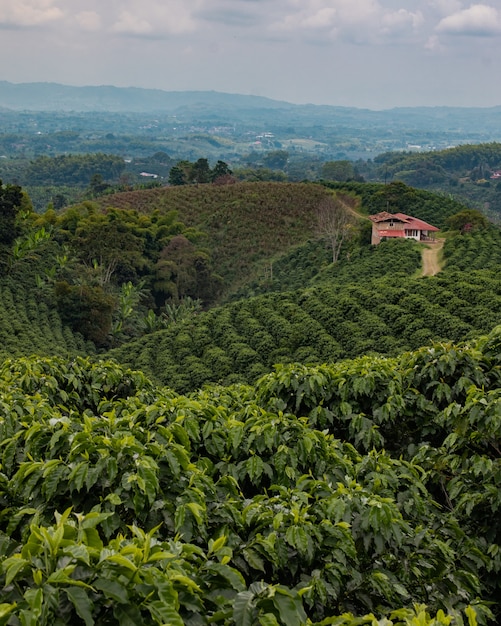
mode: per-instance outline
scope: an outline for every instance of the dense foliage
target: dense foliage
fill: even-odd
[[[413,279],[393,271],[389,263],[386,277],[364,280],[361,274],[357,282],[337,282],[333,279],[314,287],[292,292],[268,294],[236,302],[210,311],[115,350],[113,356],[127,365],[144,370],[163,383],[183,392],[196,388],[206,382],[252,381],[279,362],[322,363],[369,353],[394,354],[407,349],[415,349],[432,339],[446,339],[458,341],[475,334],[486,332],[501,321],[501,288],[497,271],[478,270],[465,274],[453,269],[433,277]]]
[[[91,342],[85,342],[81,334],[73,332],[69,326],[63,324],[55,306],[50,307],[37,293],[34,289],[28,290],[12,281],[4,281],[0,285],[0,358],[28,355],[33,353],[48,355],[91,354],[96,350]]]
[[[490,218],[499,222],[501,211],[501,185],[499,179],[491,178],[496,171],[501,170],[501,143],[484,143],[478,145],[466,144],[444,150],[436,150],[425,152],[388,152],[377,156],[374,160],[375,169],[371,175],[381,180],[398,180],[410,185],[452,195],[470,207],[488,214]]]
[[[332,184],[333,189],[307,184],[190,185],[109,196],[99,203],[85,202],[60,213],[30,214],[16,204],[12,223],[17,237],[11,241],[0,283],[0,405],[0,626],[146,624],[251,626],[357,624],[413,625],[482,624],[500,618],[499,432],[501,327],[476,340],[501,322],[499,232],[492,228],[464,228],[445,242],[445,270],[435,277],[419,278],[422,246],[411,241],[387,241],[374,248],[366,242],[368,220],[355,220],[355,211],[401,210],[440,225],[460,222],[461,204],[401,185]],[[314,239],[316,208],[333,193],[354,219],[336,263],[322,243]],[[109,354],[123,363],[92,361],[76,354],[123,344]],[[201,313],[202,307],[213,303],[222,295],[242,298]],[[10,358],[35,352],[53,357]]]
[[[262,275],[259,280],[248,283],[232,297],[240,298],[267,292],[274,292],[296,290],[311,284],[315,285],[329,282],[344,285],[348,283],[365,283],[369,280],[385,276],[397,277],[402,281],[420,270],[422,261],[421,257],[422,251],[413,241],[397,239],[385,242],[383,246],[371,246],[366,239],[364,245],[360,245],[360,239],[348,242],[343,248],[342,254],[336,263],[332,264],[332,253],[323,241],[313,240],[264,266]]]
[[[113,155],[99,153],[86,155],[63,155],[55,157],[41,156],[31,162],[24,174],[23,184],[38,185],[62,185],[87,186],[96,174],[100,176],[105,180],[117,180],[126,168],[123,158]]]
[[[465,208],[463,204],[449,195],[433,193],[424,190],[411,187],[398,180],[387,184],[350,182],[342,183],[323,183],[328,187],[335,190],[342,190],[355,194],[361,198],[362,205],[368,214],[374,214],[384,211],[395,213],[401,212],[421,219],[439,228],[445,228],[447,219]]]
[[[1,366],[0,473],[0,546],[1,624],[136,624],[316,625],[370,623],[387,615],[393,624],[458,624],[482,624],[498,611],[501,531],[497,511],[499,504],[499,372],[501,333],[499,329],[472,345],[437,344],[394,359],[366,358],[331,366],[284,365],[252,386],[210,387],[187,398],[153,386],[142,374],[107,363],[84,360],[36,359],[8,360]]]
[[[495,269],[501,267],[501,231],[496,228],[492,228],[479,232],[466,233],[462,236],[453,238],[446,242],[444,253],[447,264],[463,271],[467,271],[473,269]]]
[[[380,177],[384,172],[388,175],[393,176],[412,185],[420,186],[435,182],[448,182],[449,178],[471,177],[475,179],[487,178],[491,172],[501,168],[501,143],[487,143],[478,145],[467,144],[444,150],[422,153],[402,152],[391,152],[382,154],[373,159],[380,169]]]

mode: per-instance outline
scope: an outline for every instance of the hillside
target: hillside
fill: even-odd
[[[463,145],[448,149],[419,153],[411,152],[382,154],[373,159],[377,168],[375,174],[381,179],[391,178],[402,181],[409,185],[435,191],[442,191],[458,198],[470,206],[481,210],[498,222],[501,218],[501,186],[497,178],[491,178],[495,172],[501,170],[501,143],[488,143],[479,145]]]
[[[0,626],[132,625],[215,626],[352,626],[356,624],[399,626],[495,626],[501,618],[500,432],[501,340],[501,231],[482,219],[475,221],[456,200],[403,185],[255,183],[223,185],[203,184],[118,194],[40,215],[29,211],[19,187],[1,186],[0,299]],[[439,225],[460,224],[444,238],[444,267],[436,276],[422,276],[423,243],[394,239],[370,246],[367,213],[401,209]],[[318,232],[318,210],[322,207],[341,219],[343,237],[337,261]]]
[[[501,290],[497,271],[480,270],[466,274],[450,270],[442,275],[412,280],[403,273],[390,272],[386,278],[367,280],[352,284],[336,282],[293,292],[260,296],[217,308],[111,351],[110,356],[131,367],[143,370],[162,383],[184,393],[209,382],[227,383],[240,381],[251,383],[279,362],[325,363],[365,354],[396,354],[404,350],[414,349],[432,340],[461,340],[487,331],[501,322]]]
[[[477,316],[469,310],[445,310],[438,290],[454,291],[449,282],[430,294],[424,283],[410,283],[409,278],[420,274],[422,250],[409,242],[391,242],[373,249],[369,244],[364,212],[408,208],[417,216],[440,225],[464,207],[453,200],[397,184],[381,185],[355,183],[323,185],[298,183],[239,183],[228,185],[194,185],[153,189],[105,196],[98,202],[86,202],[61,211],[29,216],[22,229],[28,229],[15,243],[9,274],[4,280],[19,307],[17,326],[28,324],[23,302],[36,301],[39,309],[30,305],[36,330],[43,307],[58,323],[74,330],[77,350],[83,345],[81,335],[98,351],[115,348],[117,358],[162,376],[161,380],[185,391],[208,380],[226,380],[230,373],[245,380],[269,370],[275,362],[302,359],[318,362],[362,354],[366,351],[385,353],[417,347],[431,338],[460,340],[471,333],[488,331],[498,320],[496,302],[489,302],[490,314]],[[236,330],[223,346],[214,338],[214,354],[204,348],[213,341],[202,320],[217,320],[219,309],[192,316],[226,301],[251,312],[265,307],[259,319],[268,317],[270,308],[278,321],[274,330],[266,320],[251,323],[256,330],[261,323],[266,339],[261,344],[251,330]],[[341,248],[338,262],[332,265],[332,253],[317,233],[318,207],[326,200],[350,215],[349,235]],[[395,315],[374,301],[372,308],[364,303],[371,289],[399,306],[398,313],[409,321],[409,315],[423,311],[404,333],[397,330]],[[39,339],[16,343],[15,354],[37,352],[51,355],[49,332],[39,332]],[[324,313],[310,311],[305,305],[304,288],[314,289],[317,297],[331,303],[332,310],[327,327]],[[172,325],[183,316],[188,318],[186,324],[203,329],[179,333],[187,342],[180,357],[169,343],[178,330]],[[488,234],[480,264],[471,263],[470,268],[492,267],[497,245],[495,234]],[[296,325],[294,331],[298,338],[292,341],[289,330],[280,330],[292,310],[298,319],[312,318],[313,332]],[[439,308],[425,316],[424,309],[401,295],[408,292]],[[3,331],[7,347],[12,334],[8,313]],[[163,346],[162,354],[155,348],[153,357],[145,356],[151,341]],[[201,346],[191,340],[190,333],[207,334]],[[165,340],[149,334],[165,327]],[[490,288],[486,301],[496,296],[498,287]],[[469,285],[479,278],[466,275],[462,278]],[[236,315],[221,309],[221,317]],[[245,348],[246,358],[238,354],[238,348]],[[247,300],[262,293],[260,301]],[[192,365],[180,363],[190,356]],[[247,345],[246,332],[251,334],[251,344]],[[225,354],[231,343],[232,356]]]
[[[314,243],[317,220],[316,211],[321,200],[329,196],[329,190],[346,198],[362,215],[387,210],[397,212],[401,210],[443,228],[446,218],[465,208],[460,203],[450,198],[395,183],[389,185],[360,183],[299,183],[247,182],[228,185],[194,185],[153,189],[115,194],[101,198],[99,204],[101,208],[114,207],[148,213],[157,210],[164,212],[176,210],[181,221],[206,233],[204,244],[210,252],[215,273],[223,277],[226,295],[237,289],[242,290],[244,285],[256,280],[262,281],[269,272],[270,261],[276,267],[288,264],[287,257],[304,244],[312,245],[322,265],[324,255]],[[286,267],[284,274],[295,274]],[[363,221],[358,224],[363,229]]]
[[[194,185],[153,189],[115,194],[101,198],[99,204],[101,208],[114,207],[148,214],[156,210],[165,213],[175,210],[182,222],[205,233],[203,244],[210,252],[214,272],[224,278],[224,292],[229,293],[234,289],[255,276],[261,262],[288,251],[292,248],[307,241],[314,233],[316,222],[315,212],[321,200],[329,195],[328,191],[320,185],[304,183],[281,183],[256,182],[225,185]]]

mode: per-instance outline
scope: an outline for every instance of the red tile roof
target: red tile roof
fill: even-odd
[[[431,225],[424,221],[401,213],[397,213],[396,216],[406,221],[406,226],[410,229],[424,230],[431,231],[435,232],[441,230],[433,225]]]
[[[390,214],[389,212],[381,212],[377,214],[369,216],[370,220],[375,223],[384,222],[391,220],[402,222],[406,229],[425,230],[434,232],[439,231],[439,228],[431,225],[420,219],[401,213]],[[403,231],[390,231],[396,234],[388,235],[383,236],[393,236],[400,237],[404,236]]]

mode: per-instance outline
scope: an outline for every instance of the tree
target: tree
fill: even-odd
[[[199,183],[206,183],[210,182],[211,178],[211,172],[208,160],[205,158],[200,158],[192,165],[190,173],[190,182]]]
[[[263,158],[263,164],[264,166],[273,170],[282,170],[286,167],[289,157],[289,153],[284,150],[275,150],[277,151],[268,152]]]
[[[75,330],[99,347],[107,346],[112,325],[112,316],[115,305],[114,297],[104,292],[101,286],[79,285],[71,285],[66,281],[60,281],[55,284],[55,296],[61,318]]]
[[[175,186],[179,186],[187,184],[187,180],[184,169],[178,165],[174,165],[170,170],[168,180],[169,184]]]
[[[473,209],[466,209],[449,217],[446,221],[447,226],[452,230],[458,230],[464,233],[470,232],[474,230],[482,230],[488,227],[489,223],[486,217],[478,211]]]
[[[347,181],[355,178],[355,170],[351,161],[345,160],[340,160],[338,161],[331,161],[327,162],[322,166],[321,173],[321,178],[325,180],[340,181]]]
[[[332,250],[332,262],[336,264],[343,243],[349,235],[354,223],[354,219],[348,207],[338,198],[333,196],[323,199],[320,203],[317,210],[317,219],[316,230],[318,238],[327,241]]]
[[[98,284],[105,287],[110,281],[112,276],[117,272],[119,282],[127,281],[135,277],[136,271],[143,263],[142,256],[144,248],[144,241],[122,220],[119,212],[111,212],[108,216],[102,215],[95,216],[91,219],[81,221],[76,231],[73,241],[73,245],[78,256],[87,267],[93,268]]]
[[[231,177],[232,171],[226,163],[222,160],[218,160],[211,173],[211,182],[219,182],[218,178],[219,179],[228,180],[228,177]]]
[[[20,186],[7,184],[3,185],[0,179],[0,244],[10,246],[19,234],[19,229],[16,223],[16,219],[23,203],[23,193]]]
[[[103,177],[100,173],[96,173],[92,175],[89,185],[88,191],[90,196],[93,198],[97,197],[103,194],[110,186],[104,181]]]

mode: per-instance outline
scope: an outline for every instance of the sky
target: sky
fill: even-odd
[[[460,0],[0,0],[0,80],[15,82],[53,82],[71,85],[108,85],[156,88],[168,91],[207,90],[263,96],[295,103],[311,103],[385,110],[399,106],[501,106],[501,0],[473,3]]]

